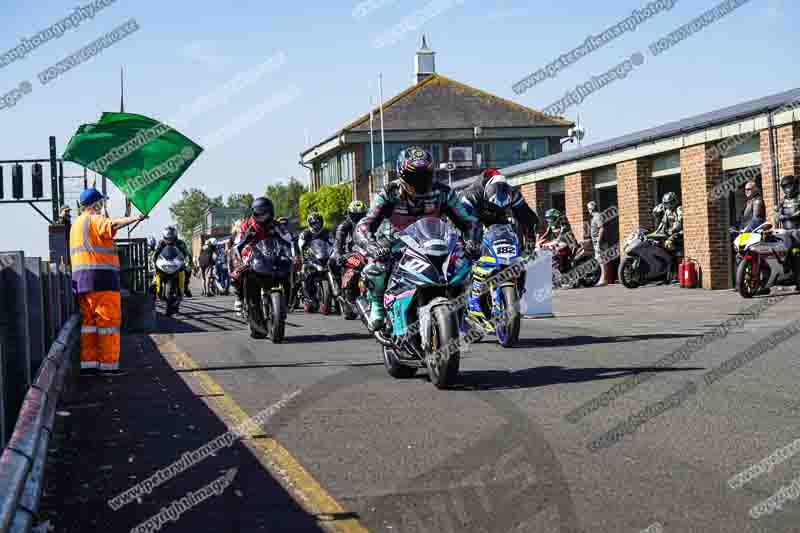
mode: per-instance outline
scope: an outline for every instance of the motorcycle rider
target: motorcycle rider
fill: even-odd
[[[209,269],[213,263],[211,259],[212,253],[212,244],[213,238],[206,241],[201,249],[198,259],[198,262],[200,270],[202,283],[202,295],[208,295],[207,278]]]
[[[192,294],[189,287],[191,275],[191,255],[184,241],[178,238],[177,229],[173,226],[168,226],[163,230],[161,239],[157,245],[152,255],[153,261],[155,262],[165,247],[170,246],[176,246],[184,257],[184,284],[183,291],[185,296],[191,298]],[[155,291],[155,283],[150,289]]]
[[[375,234],[385,219],[389,220],[394,229],[403,230],[421,218],[447,216],[463,234],[467,255],[474,259],[480,255],[479,227],[477,219],[469,213],[454,191],[433,179],[433,158],[430,152],[420,147],[409,147],[400,152],[396,165],[397,179],[389,182],[376,198],[375,204],[357,226],[354,235],[354,242],[367,252],[369,263],[363,272],[367,287],[367,297],[371,305],[368,323],[370,331],[380,333],[385,323],[384,294],[388,275],[392,270],[392,249],[379,241]]]
[[[740,226],[743,232],[749,232],[764,223],[766,219],[765,205],[759,188],[754,181],[748,181],[745,185],[744,189],[747,202],[743,211]]]
[[[338,226],[335,234],[334,251],[329,262],[329,267],[334,276],[337,281],[333,288],[333,295],[338,298],[340,294],[341,269],[346,255],[352,251],[353,243],[353,233],[357,224],[363,219],[367,211],[366,205],[362,202],[357,200],[350,203],[347,209],[345,220]]]
[[[549,242],[548,247],[554,250],[564,247],[568,247],[571,253],[567,256],[559,256],[559,270],[562,275],[566,274],[570,269],[570,258],[575,254],[577,247],[577,241],[572,231],[571,226],[566,216],[556,209],[550,208],[545,213],[545,220],[547,224],[545,232],[538,238],[541,243]]]
[[[782,237],[787,248],[790,252],[789,255],[794,276],[796,290],[800,292],[800,254],[791,253],[791,248],[800,246],[800,189],[797,178],[793,175],[786,175],[781,178],[780,182],[780,186],[783,193],[783,199],[778,207],[776,207],[775,220],[783,229],[788,230]]]
[[[244,219],[239,226],[237,244],[242,247],[246,241],[253,246],[262,241],[274,238],[280,238],[274,225],[274,207],[272,201],[264,196],[254,199],[251,209],[252,215]],[[234,309],[238,312],[242,310],[242,275],[246,270],[246,260],[250,253],[249,248],[244,248],[237,259],[232,262],[234,267],[230,272],[231,281],[234,287],[235,299]]]
[[[683,243],[683,221],[682,210],[676,193],[672,192],[667,192],[662,198],[662,203],[655,207],[653,211],[653,215],[658,224],[655,234],[662,234],[668,236],[664,243],[664,248],[675,255],[676,257],[682,255]],[[677,267],[673,264],[669,280],[663,283],[677,282]]]
[[[330,231],[324,227],[324,218],[322,214],[317,212],[313,212],[307,216],[307,228],[300,233],[298,240],[298,250],[301,258],[310,244],[316,240],[322,240],[327,242],[332,245],[333,241]],[[319,303],[315,299],[313,295],[313,287],[311,286],[313,278],[310,274],[309,269],[304,265],[302,271],[302,286],[305,303],[304,308],[306,313],[310,313]]]
[[[515,191],[498,169],[487,169],[480,178],[475,181],[461,193],[461,200],[467,211],[485,227],[495,224],[509,224],[508,210],[512,212],[520,227],[527,255],[531,253],[535,247],[536,237],[536,227],[539,223],[538,215],[530,208],[521,194]],[[469,302],[469,314],[491,330],[495,327],[488,321],[480,306],[480,299],[484,289],[485,279],[480,268],[476,263],[472,271],[473,282]]]

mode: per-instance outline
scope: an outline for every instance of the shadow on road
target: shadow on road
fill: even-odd
[[[460,373],[459,380],[452,390],[494,390],[532,388],[565,383],[577,383],[620,378],[626,376],[649,372],[682,372],[704,369],[699,367],[666,368],[662,367],[612,367],[582,368],[572,369],[560,366],[544,366],[515,371],[486,370],[466,371]]]
[[[588,335],[584,335],[556,338],[526,338],[520,339],[515,347],[517,348],[546,347],[576,346],[590,344],[616,343],[679,338],[694,337],[698,335],[684,334],[642,334],[640,335],[629,335],[601,337]]]
[[[51,445],[41,519],[56,523],[59,533],[112,532],[130,531],[189,493],[203,488],[229,469],[238,468],[231,485],[176,518],[177,522],[163,529],[176,533],[215,532],[281,532],[324,533],[318,523],[342,520],[353,516],[346,513],[335,516],[318,516],[307,513],[241,441],[234,441],[228,448],[224,445],[213,454],[196,453],[198,463],[177,475],[168,475],[165,483],[115,511],[107,502],[114,497],[225,433],[228,427],[167,363],[150,337],[125,335],[123,339],[122,365],[130,374],[119,378],[81,377],[76,394],[60,408],[72,413]]]
[[[294,335],[286,337],[286,344],[302,343],[331,342],[357,340],[367,340],[374,339],[374,337],[367,333],[363,333],[343,332],[345,333],[305,335]]]

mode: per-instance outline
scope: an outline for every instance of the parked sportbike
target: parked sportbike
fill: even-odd
[[[216,262],[213,268],[209,269],[207,286],[209,296],[214,296],[218,294],[228,295],[230,290],[230,283],[227,259],[223,250],[220,248],[216,256]]]
[[[305,282],[309,288],[314,301],[305,301],[305,312],[315,312],[315,304],[319,305],[319,311],[325,315],[332,313],[333,294],[328,264],[332,251],[332,246],[326,240],[318,239],[311,242],[306,252],[304,262],[306,266],[305,271]]]
[[[624,241],[618,275],[621,282],[626,288],[632,289],[656,281],[667,281],[674,271],[675,266],[678,262],[676,254],[665,247],[665,243],[669,238],[666,234],[649,233],[643,228],[639,228]]]
[[[739,233],[734,242],[734,250],[736,251],[738,264],[736,276],[736,289],[743,298],[751,298],[760,292],[775,286],[795,286],[791,254],[800,254],[800,247],[793,247],[790,251],[786,246],[781,236],[789,230],[774,229],[770,223],[764,223],[751,232]]]
[[[396,261],[388,279],[384,299],[386,306],[386,329],[378,336],[382,345],[384,364],[388,373],[395,378],[411,377],[421,368],[427,368],[430,379],[437,388],[446,388],[454,383],[458,375],[460,363],[460,340],[459,321],[460,311],[448,302],[464,295],[468,287],[471,262],[465,257],[464,248],[458,232],[452,225],[438,218],[424,218],[416,222],[398,234],[399,241],[394,246]],[[363,318],[369,316],[369,305],[364,298],[358,297],[358,306]]]
[[[292,264],[291,250],[286,242],[280,239],[263,240],[254,245],[248,244],[251,239],[247,238],[238,246],[240,251],[249,245],[250,253],[245,261],[246,269],[242,277],[243,313],[248,321],[251,337],[259,339],[269,337],[275,344],[284,340]]]
[[[586,288],[596,286],[602,275],[600,263],[595,263],[594,267],[573,280],[570,276],[570,272],[593,260],[593,254],[582,245],[577,245],[575,250],[565,242],[551,241],[540,241],[538,246],[543,249],[549,249],[552,253],[553,288],[582,286]],[[563,259],[568,266],[566,272],[560,272]]]
[[[186,258],[175,245],[168,245],[163,248],[156,260],[155,265],[156,273],[155,278],[156,298],[164,302],[166,307],[165,315],[169,317],[178,312],[182,296],[182,289],[184,285]]]
[[[465,328],[472,323],[489,333],[496,335],[501,346],[506,347],[513,347],[518,342],[521,323],[520,300],[525,291],[526,272],[523,267],[519,276],[505,276],[502,272],[507,272],[515,265],[523,266],[530,259],[521,247],[514,226],[499,224],[489,227],[483,236],[482,254],[473,270],[473,275],[477,274],[488,281],[480,300],[480,308],[490,324],[476,323],[465,314]]]
[[[360,251],[354,251],[344,256],[341,279],[339,301],[343,317],[347,320],[354,320],[359,317],[357,302],[358,296],[365,296],[366,292],[362,277],[362,271],[367,263],[365,256]],[[337,282],[330,273],[332,284]]]

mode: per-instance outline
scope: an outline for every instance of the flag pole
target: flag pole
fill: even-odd
[[[384,187],[388,181],[386,166],[385,141],[384,128],[383,103],[382,80],[382,73],[379,73],[379,88],[380,110],[381,132],[382,165],[384,172]]]
[[[370,127],[370,144],[371,164],[371,168],[370,177],[374,174],[375,170],[374,151],[374,96],[371,92],[372,88],[372,83],[370,80],[369,87],[369,91]],[[371,186],[374,181],[371,178],[369,186]]]

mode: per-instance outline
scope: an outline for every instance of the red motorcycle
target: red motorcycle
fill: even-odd
[[[359,317],[356,299],[360,296],[366,296],[366,289],[363,284],[361,272],[367,264],[366,256],[358,252],[352,252],[346,256],[342,266],[341,289],[339,299],[343,316],[347,320],[354,320]]]

